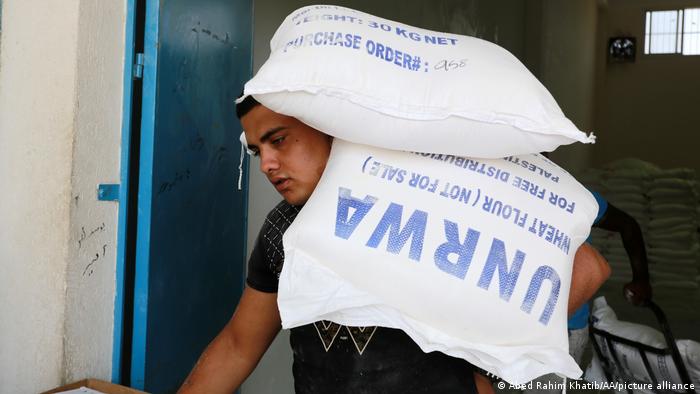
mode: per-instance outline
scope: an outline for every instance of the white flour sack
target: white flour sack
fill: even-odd
[[[326,133],[349,141],[391,149],[425,152],[437,152],[475,157],[500,158],[505,156],[554,150],[558,146],[575,142],[593,142],[594,138],[581,132],[564,115],[546,88],[508,51],[487,41],[471,37],[425,30],[338,6],[316,5],[299,9],[286,18],[271,40],[271,55],[254,78],[245,85],[244,91],[275,112],[295,117],[307,124]]]
[[[280,279],[278,302],[284,328],[291,328],[324,319],[351,326],[382,326],[402,329],[426,352],[437,350],[466,360],[516,385],[552,371],[573,378],[582,372],[569,355],[566,324],[572,260],[579,245],[586,239],[598,208],[593,196],[567,173],[539,154],[486,160],[385,150],[336,139],[325,171],[315,191],[284,236],[285,262]]]

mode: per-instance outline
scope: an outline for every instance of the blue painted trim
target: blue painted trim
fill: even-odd
[[[152,205],[153,192],[152,188],[153,176],[154,135],[156,127],[157,80],[160,0],[147,0],[146,5],[144,47],[144,59],[140,159],[138,195],[139,205],[138,209],[135,274],[133,332],[132,347],[131,378],[131,387],[143,390],[145,385],[148,305],[150,248]]]
[[[130,139],[131,135],[132,97],[133,82],[132,71],[134,51],[135,25],[135,0],[127,0],[126,9],[125,44],[125,57],[123,71],[123,89],[122,120],[120,181],[122,186],[118,192],[119,204],[118,221],[115,299],[113,333],[112,366],[112,374],[111,381],[119,385],[122,381],[122,343],[124,307],[124,291],[126,259],[127,219],[128,197],[129,163]]]
[[[120,185],[118,184],[98,184],[97,197],[98,201],[119,201],[119,197]]]

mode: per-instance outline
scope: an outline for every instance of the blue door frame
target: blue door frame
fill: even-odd
[[[132,132],[132,104],[134,84],[133,66],[135,62],[135,48],[136,0],[127,0],[126,5],[125,36],[125,47],[123,81],[122,128],[120,163],[121,161],[120,176],[117,245],[115,308],[112,359],[112,383],[123,383],[123,353],[125,327],[124,322],[126,315],[132,313],[127,310],[127,299],[131,296],[126,294],[127,264],[127,234],[129,205],[131,201],[129,197],[130,187],[130,156]]]
[[[235,115],[233,102],[250,76],[252,67],[252,0],[146,0],[144,8],[142,93],[139,111],[132,109],[131,77],[125,77],[124,138],[122,149],[122,186],[120,190],[120,218],[113,368],[113,381],[155,393],[175,391],[189,371],[203,349],[230,318],[244,286],[247,209],[247,188],[237,189],[238,166],[241,152],[238,137],[241,130]],[[129,0],[127,6],[127,43],[126,66],[128,71],[135,60],[134,50],[139,20],[133,16],[139,8],[136,0]],[[128,121],[135,112],[140,112],[139,134],[136,142]],[[134,158],[125,157],[134,143],[138,143],[138,168],[134,168]],[[137,191],[123,187],[138,176]],[[128,253],[130,238],[133,242],[133,254]],[[247,173],[242,183],[247,186]]]

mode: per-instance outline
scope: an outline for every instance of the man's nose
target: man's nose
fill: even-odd
[[[277,157],[274,152],[266,151],[260,151],[260,170],[266,174],[279,169],[279,162]]]

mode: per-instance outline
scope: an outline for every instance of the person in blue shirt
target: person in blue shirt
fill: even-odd
[[[649,279],[647,255],[641,228],[638,223],[632,216],[611,204],[599,194],[600,193],[590,190],[599,205],[598,212],[594,222],[593,227],[615,232],[621,235],[624,248],[629,258],[633,274],[632,280],[623,286],[623,296],[634,305],[640,306],[652,298],[652,290]],[[587,300],[577,309],[570,313],[568,323],[569,345],[569,352],[576,362],[580,364],[589,338],[588,320],[590,313],[589,304]],[[524,389],[524,394],[537,393],[559,393],[563,390],[555,389],[544,389],[540,387],[557,387],[550,384],[561,384],[563,379],[553,374],[547,374],[532,381],[532,388]],[[588,276],[588,272],[581,266],[573,265],[572,277],[580,278]],[[578,280],[580,285],[583,280]],[[591,241],[590,236],[587,243]]]
[[[602,229],[619,233],[622,238],[623,246],[629,258],[633,275],[632,280],[623,286],[623,295],[628,301],[637,306],[642,305],[652,298],[652,289],[650,283],[646,250],[641,229],[637,221],[630,215],[611,204],[596,191],[591,191],[599,206],[598,213],[594,222],[593,226]],[[579,364],[588,340],[588,320],[590,313],[590,305],[586,302],[569,317],[568,324],[570,343],[570,353]]]

